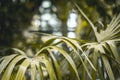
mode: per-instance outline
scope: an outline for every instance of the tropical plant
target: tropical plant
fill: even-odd
[[[111,22],[98,32],[97,27],[93,24],[79,7],[77,4],[75,4],[78,9],[85,18],[90,24],[92,28],[96,38],[96,40],[92,42],[87,42],[83,40],[73,39],[75,38],[69,38],[61,36],[55,36],[41,45],[37,53],[33,56],[29,56],[24,52],[21,50],[14,48],[10,48],[16,53],[11,55],[2,57],[0,60],[0,70],[1,80],[25,80],[30,78],[32,80],[46,80],[44,79],[51,80],[82,80],[94,80],[98,79],[103,80],[114,80],[120,77],[120,58],[117,49],[116,42],[120,42],[120,13],[116,18],[116,16],[113,18]],[[118,76],[115,76],[114,69],[118,70]],[[69,77],[65,79],[65,72],[68,72]],[[63,48],[67,47],[67,49]],[[67,46],[62,46],[65,45]]]
[[[57,45],[61,43],[65,43],[74,50],[74,51],[79,58],[83,65],[85,69],[88,73],[89,75],[89,72],[86,65],[85,66],[84,61],[81,55],[83,53],[83,51],[77,40],[64,37],[57,37],[49,40],[41,46],[40,50],[33,56],[31,57],[27,56],[24,52],[18,49],[14,48],[11,48],[18,54],[9,55],[11,56],[6,56],[1,59],[0,69],[0,73],[2,76],[2,80],[10,80],[8,79],[22,80],[26,78],[25,75],[25,73],[30,71],[31,73],[31,80],[35,80],[37,78],[37,74],[39,74],[39,76],[40,80],[44,80],[45,74],[45,70],[48,73],[50,80],[62,80],[62,76],[63,76],[61,73],[60,65],[55,57],[55,51],[59,51],[60,54],[67,60],[69,67],[73,72],[71,73],[75,76],[72,76],[72,80],[73,79],[77,78],[76,79],[80,80],[76,65],[69,53],[68,53],[63,49],[55,45]],[[89,57],[85,56],[85,59],[88,60],[88,61],[94,70],[96,70],[95,69],[91,62],[88,58]],[[58,41],[56,43],[56,40],[60,40]],[[81,51],[81,54],[79,53],[77,53]],[[13,77],[14,75],[16,77]],[[13,76],[11,76],[12,74]],[[16,73],[18,74],[15,74]]]
[[[106,79],[115,80],[115,73],[113,73],[113,69],[115,69],[114,66],[115,66],[118,71],[118,75],[120,76],[120,57],[117,51],[116,42],[119,42],[120,40],[120,13],[118,16],[114,16],[114,17],[111,22],[107,25],[103,26],[103,27],[98,33],[97,28],[93,23],[92,23],[84,13],[79,7],[77,4],[75,4],[78,9],[81,13],[86,19],[90,24],[92,28],[96,38],[96,41],[94,42],[86,43],[80,46],[85,47],[84,53],[85,51],[86,55],[90,56],[90,58],[93,64],[97,70],[98,71],[92,71],[92,76],[93,80],[96,80],[97,76],[98,77],[102,80]],[[86,77],[82,77],[84,78]],[[86,79],[82,79],[84,80]]]

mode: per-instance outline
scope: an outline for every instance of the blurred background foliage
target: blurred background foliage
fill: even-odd
[[[93,23],[99,27],[98,30],[99,32],[99,29],[108,23],[109,23],[113,16],[120,12],[120,0],[0,0],[0,47],[10,47],[15,47],[20,48],[24,50],[28,50],[25,52],[30,52],[39,47],[38,43],[39,44],[49,39],[50,38],[39,34],[41,32],[58,35],[61,36],[61,35],[74,38],[89,40],[94,40],[96,39],[92,36],[94,35],[91,28],[88,26],[90,26],[87,22],[80,14],[77,10],[73,3],[74,2],[76,2],[85,13],[90,19]],[[1,48],[1,52],[4,50]],[[0,54],[1,55],[6,55],[4,54]]]

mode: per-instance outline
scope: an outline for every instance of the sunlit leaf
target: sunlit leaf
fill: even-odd
[[[16,54],[12,54],[14,55],[5,56],[4,59],[0,64],[0,75],[1,73],[6,67],[12,59],[16,56],[18,55]]]
[[[58,62],[50,49],[47,49],[49,52],[52,58],[54,66],[53,64],[54,67],[55,65],[55,71],[57,72],[55,72],[58,79],[58,80],[62,80],[62,76],[60,68],[60,64],[59,66]]]
[[[24,76],[25,76],[25,72],[26,72],[28,65],[29,67],[30,61],[27,59],[25,59],[20,65],[19,69],[18,70],[15,80],[23,80]],[[32,76],[32,75],[31,74],[31,76]]]
[[[41,47],[41,48],[51,45],[56,39],[57,38],[53,38],[49,40],[44,43]]]
[[[10,63],[10,65],[9,63],[7,68],[6,68],[4,73],[2,77],[2,80],[9,80],[12,72],[17,62],[18,62],[22,59],[26,57],[24,56],[18,56],[14,58]]]
[[[94,70],[96,70],[92,63],[91,62],[88,58],[88,55],[87,57],[80,45],[77,41],[76,39],[72,39],[64,37],[60,37],[64,39],[62,40],[66,43],[76,52],[77,56],[79,56],[80,60],[83,62],[83,66],[84,65],[83,58],[82,60],[81,54],[85,56],[86,60],[87,60]],[[78,53],[78,50],[77,52],[78,48],[81,52],[81,53],[82,54]],[[86,66],[84,66],[84,67],[85,67]]]
[[[40,80],[44,80],[44,77],[42,69],[39,63],[40,62],[36,62],[36,66],[38,70],[39,74]]]
[[[120,57],[118,53],[117,48],[115,45],[115,43],[111,41],[112,42],[109,41],[107,42],[110,48],[110,49],[112,52],[116,61],[120,64]]]
[[[90,64],[94,70],[96,70],[94,66],[93,66],[91,62],[83,51],[79,44],[75,41],[71,39],[71,40],[66,38],[62,40],[69,45],[75,52],[81,61],[84,67],[87,72],[87,73],[91,79],[91,76],[85,64],[81,55],[81,53],[80,55],[77,50],[78,48],[81,52],[82,50],[82,53],[85,57],[86,59]]]
[[[33,59],[32,61],[31,59],[30,68],[31,66],[30,72],[31,70],[31,80],[35,80],[36,78],[36,71],[37,73],[36,68],[36,64],[35,64],[37,61]]]
[[[100,38],[96,36],[98,36],[98,33],[95,26],[92,22],[85,14],[81,9],[76,3],[74,3],[77,8],[79,11],[85,18],[89,23],[91,26],[95,34],[95,36],[98,42],[100,40],[97,38]]]
[[[27,55],[21,50],[16,48],[12,48],[12,49],[22,55]]]
[[[42,60],[39,62],[42,62],[45,66],[49,74],[50,80],[56,80],[56,78],[54,70],[52,64],[49,60],[49,59],[46,55],[42,54],[41,58],[42,56]]]
[[[74,62],[70,56],[62,49],[56,46],[49,46],[49,47],[59,51],[65,58],[71,66],[73,69],[75,73],[78,80],[80,80],[76,67]]]

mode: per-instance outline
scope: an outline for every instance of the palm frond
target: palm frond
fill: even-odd
[[[79,6],[75,3],[74,3],[77,8],[79,11],[88,22],[91,26],[92,27],[94,34],[95,32],[95,36],[98,42],[100,40],[98,38],[100,37],[96,37],[99,35],[98,34],[97,30],[95,26],[92,22],[85,14]]]
[[[111,22],[109,23],[111,24],[108,24],[106,29],[105,30],[101,30],[99,34],[98,35],[100,36],[98,36],[100,40],[101,41],[112,40],[116,39],[114,40],[118,39],[120,39],[120,13],[118,16],[114,16]],[[119,41],[120,40],[118,40],[118,41]]]
[[[107,25],[106,29],[102,30],[102,28],[98,33],[96,27],[92,22],[79,7],[76,3],[75,5],[91,26],[95,34],[97,41],[95,42],[88,43],[82,40],[78,40],[76,39],[59,36],[52,35],[53,37],[40,46],[39,50],[35,55],[31,57],[27,56],[25,52],[21,50],[15,48],[11,48],[17,53],[7,56],[6,56],[0,59],[0,75],[3,77],[0,79],[5,80],[9,80],[13,79],[18,80],[25,80],[29,77],[25,75],[30,75],[31,79],[31,80],[35,80],[38,78],[41,80],[45,80],[46,78],[52,80],[62,80],[64,75],[65,74],[62,74],[64,71],[69,70],[72,75],[70,78],[77,80],[83,79],[81,80],[89,79],[94,80],[98,79],[97,78],[102,80],[106,79],[106,77],[111,80],[115,80],[115,76],[113,71],[113,67],[112,63],[114,62],[118,65],[117,67],[119,71],[118,70],[118,74],[120,74],[120,57],[117,51],[116,43],[114,42],[119,41],[120,41],[120,13],[119,15],[114,17],[110,23],[110,24]],[[62,65],[60,64],[60,60],[58,60],[56,56],[55,51],[56,51],[64,58],[61,62],[65,60],[66,65]],[[64,44],[68,47],[67,49],[69,50],[65,50],[63,46],[60,45]],[[80,67],[82,71],[78,71],[78,67]],[[77,63],[81,64],[78,66]],[[60,67],[62,66],[63,68]],[[64,69],[67,68],[66,70]],[[44,74],[47,73],[46,75]]]
[[[15,70],[17,66],[18,67],[17,74],[15,76],[15,80],[21,80],[26,77],[26,73],[29,73],[29,71],[31,72],[30,77],[31,75],[31,80],[35,80],[37,76],[37,74],[39,74],[39,78],[41,78],[41,80],[44,80],[45,75],[44,74],[43,67],[45,68],[48,75],[50,79],[50,80],[54,80],[59,79],[57,80],[62,80],[62,77],[60,65],[58,62],[58,61],[54,55],[53,51],[55,50],[59,51],[62,56],[66,59],[71,68],[73,72],[71,72],[75,75],[72,77],[76,78],[76,76],[78,80],[80,80],[79,73],[78,75],[77,67],[73,59],[70,55],[70,54],[65,51],[66,50],[62,49],[63,48],[55,45],[58,44],[65,43],[72,48],[79,57],[82,62],[82,65],[83,63],[85,69],[89,75],[90,77],[90,74],[85,64],[84,65],[84,61],[80,53],[78,53],[77,49],[78,49],[82,52],[83,52],[82,49],[79,44],[75,39],[71,39],[64,37],[55,37],[57,38],[53,38],[49,40],[44,44],[42,45],[40,49],[32,58],[27,56],[23,51],[15,48],[13,48],[14,51],[18,53],[19,54],[16,54],[9,56],[4,57],[0,64],[5,64],[3,65],[4,66],[0,65],[1,71],[0,69],[0,74],[3,73],[2,80],[9,80],[11,75],[12,75],[14,70]],[[94,69],[95,69],[91,62],[90,61],[86,55],[85,59],[86,57],[88,61]],[[57,43],[54,41],[59,40]],[[48,52],[45,52],[46,51]],[[9,77],[6,77],[7,76]]]
[[[4,57],[3,60],[0,65],[0,75],[2,72],[6,67],[11,60],[16,56],[18,55],[16,54],[12,54],[14,55],[6,56]]]
[[[48,57],[44,54],[39,55],[41,56],[42,60],[40,60],[38,61],[44,64],[46,69],[47,69],[50,79],[51,80],[56,80],[56,75],[53,67],[51,62]]]
[[[115,80],[114,74],[112,69],[112,65],[109,63],[112,62],[114,60],[118,66],[119,68],[120,58],[120,57],[117,51],[117,48],[115,43],[116,41],[120,41],[120,14],[117,14],[119,15],[113,17],[112,21],[107,25],[106,29],[101,29],[100,32],[97,32],[97,30],[93,23],[92,22],[85,14],[80,8],[76,3],[75,5],[80,12],[85,18],[88,21],[92,28],[95,34],[97,41],[95,42],[82,44],[84,45],[81,46],[85,48],[84,53],[85,51],[86,55],[89,54],[87,55],[92,57],[90,57],[96,69],[100,69],[97,72],[93,71],[92,70],[92,74],[93,80],[96,80],[97,75],[94,74],[99,73],[98,75],[100,76],[98,76],[101,80],[105,79],[105,76],[101,74],[107,73],[108,76],[106,77],[109,77],[110,80]],[[105,68],[105,70],[101,71],[100,70],[101,68]],[[100,67],[101,63],[103,66]],[[117,69],[120,70],[120,68]],[[98,63],[100,64],[97,64]],[[120,72],[119,73],[120,75]]]
[[[21,56],[23,55],[19,56],[16,56],[10,63],[9,65],[9,63],[7,64],[8,66],[5,70],[3,76],[2,75],[2,80],[9,80],[13,70],[15,66],[20,60],[25,58],[25,56]]]
[[[107,72],[108,75],[110,80],[115,80],[115,78],[110,64],[106,56],[102,55],[101,58],[102,56],[103,63]]]
[[[27,69],[30,64],[30,60],[26,59],[20,64],[16,77],[15,76],[15,80],[23,80],[23,79],[25,75],[25,73]]]
[[[120,38],[120,14],[118,14],[118,15],[113,17],[112,21],[108,24],[106,29],[104,30],[100,30],[100,32],[97,32],[96,26],[95,26],[92,22],[85,14],[81,9],[76,3],[74,3],[77,8],[79,11],[85,18],[91,26],[95,34],[95,36],[98,42],[102,42],[103,41],[116,39],[119,40]]]
[[[53,61],[54,66],[53,64],[53,66],[55,69],[55,73],[58,80],[62,80],[62,75],[60,67],[60,65],[55,57],[50,49],[47,49],[50,54],[51,57]]]
[[[82,62],[83,65],[84,66],[83,69],[85,69],[87,72],[88,75],[89,75],[89,77],[92,79],[91,75],[90,74],[89,70],[88,70],[87,65],[84,63],[84,58],[82,56],[84,56],[85,58],[89,62],[90,65],[96,71],[95,67],[93,66],[92,62],[89,60],[88,56],[87,57],[83,50],[82,50],[81,46],[80,46],[79,41],[81,41],[81,40],[76,40],[77,39],[67,38],[67,37],[63,37],[61,36],[61,37],[56,37],[50,40],[49,40],[47,42],[45,42],[45,44],[43,45],[45,49],[45,46],[48,47],[49,41],[51,42],[52,41],[53,45],[55,45],[56,43],[54,42],[59,41],[57,42],[57,45],[62,43],[66,43],[67,46],[71,47],[75,53],[75,55],[77,55],[79,59],[81,62],[78,63],[81,63]],[[38,53],[36,55],[39,55],[44,50],[41,48],[41,50],[40,51],[38,51]],[[83,41],[82,41],[83,42]],[[41,46],[42,47],[42,46]],[[71,55],[71,54],[70,54]],[[66,58],[65,59],[66,59]]]

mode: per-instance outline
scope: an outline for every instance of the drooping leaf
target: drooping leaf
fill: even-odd
[[[52,48],[60,52],[65,58],[70,65],[73,69],[75,73],[78,80],[80,80],[76,67],[75,63],[74,62],[70,56],[62,49],[56,46],[49,46],[49,48]]]
[[[85,57],[86,59],[90,64],[94,70],[96,70],[94,66],[93,66],[91,62],[83,51],[79,44],[75,41],[71,39],[71,40],[66,38],[62,40],[69,45],[75,52],[81,61],[84,67],[84,68],[87,72],[87,73],[91,79],[91,76],[88,70],[86,65],[85,64],[81,55],[82,54],[79,54],[77,50],[79,49]]]
[[[12,49],[22,55],[27,55],[21,50],[16,48],[12,48]]]
[[[108,60],[106,56],[104,55],[101,56],[106,70],[110,80],[115,80],[115,79],[112,69]]]
[[[19,69],[18,70],[15,80],[23,80],[23,79],[25,75],[25,73],[30,63],[30,60],[29,59],[25,59],[20,65]],[[31,76],[32,76],[32,75],[31,74]]]
[[[17,62],[21,61],[20,60],[25,58],[26,57],[21,55],[16,57],[8,64],[8,67],[6,68],[4,73],[2,77],[2,80],[9,80],[13,70]]]
[[[116,61],[117,62],[120,64],[120,57],[117,50],[117,47],[116,47],[114,42],[110,41],[108,41],[107,44],[109,45],[111,52],[112,50],[112,54],[113,54]]]
[[[4,69],[5,69],[8,64],[9,66],[9,62],[16,56],[17,56],[17,54],[13,54],[13,55],[6,56],[4,57],[2,62],[0,64],[0,75],[1,73]]]
[[[48,72],[50,79],[51,80],[56,80],[56,76],[51,62],[50,62],[48,57],[44,54],[41,55],[42,59],[40,62],[44,64]]]
[[[53,38],[49,40],[44,43],[41,47],[41,49],[44,47],[51,45],[56,39],[57,38]]]
[[[98,33],[96,28],[94,24],[92,22],[85,14],[79,6],[75,3],[74,3],[77,8],[79,11],[81,13],[91,26],[95,34],[95,36],[98,42],[99,42],[99,38],[98,40],[99,36],[98,38]]]
[[[37,60],[33,59],[32,58],[30,64],[31,70],[30,68],[31,76],[31,80],[36,80],[36,74],[37,76],[36,72],[37,74],[36,68],[36,64]]]
[[[98,54],[95,54],[99,52],[98,51],[97,49],[94,49],[92,56],[92,62],[96,69],[98,68]],[[96,71],[92,69],[92,79],[95,80],[96,80],[97,76],[97,71]]]
[[[47,49],[49,52],[51,56],[53,61],[53,66],[55,67],[55,71],[57,72],[55,72],[58,80],[62,80],[62,76],[60,68],[60,64],[59,66],[58,62],[50,49]]]
[[[40,80],[44,80],[44,77],[43,72],[41,66],[39,62],[36,62],[36,67],[37,67],[40,79]]]
[[[101,62],[101,58],[99,58],[98,68],[96,69],[98,69],[98,73],[100,80],[104,80],[104,73],[103,68],[104,68]]]

